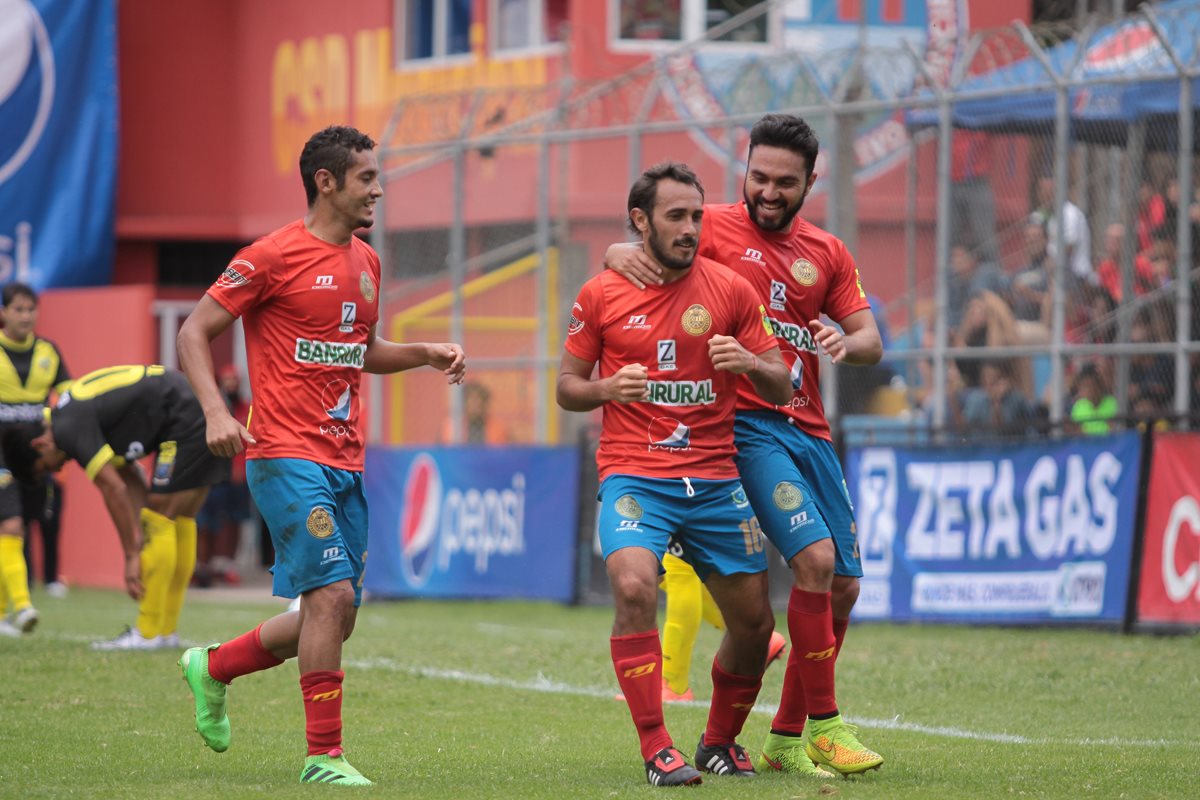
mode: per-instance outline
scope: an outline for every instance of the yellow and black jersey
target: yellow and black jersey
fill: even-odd
[[[0,424],[20,423],[37,424],[41,421],[42,411],[52,391],[63,392],[70,382],[70,375],[56,345],[50,341],[32,334],[23,341],[16,341],[0,333]]]

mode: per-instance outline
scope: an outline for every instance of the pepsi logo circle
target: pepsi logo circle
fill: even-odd
[[[0,18],[5,22],[0,27],[0,118],[5,121],[0,127],[0,185],[16,173],[33,152],[45,130],[54,101],[55,75],[53,48],[45,25],[34,6],[27,0],[0,0]]]
[[[442,496],[442,483],[440,472],[434,459],[426,453],[420,453],[410,466],[403,485],[403,506],[401,511],[399,532],[401,564],[405,579],[413,588],[425,585],[433,569]]]

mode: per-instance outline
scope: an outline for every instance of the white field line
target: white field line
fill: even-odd
[[[1200,740],[1128,739],[1116,737],[1094,738],[1038,738],[1012,734],[970,730],[948,726],[933,726],[903,721],[898,716],[890,719],[877,719],[854,717],[847,720],[863,728],[900,730],[942,737],[1022,745],[1048,744],[1086,746],[1107,745],[1117,747],[1178,747],[1195,748],[1200,746]],[[388,658],[346,659],[343,666],[354,669],[379,670],[406,674],[428,678],[514,690],[599,698],[611,701],[616,693],[613,688],[595,688],[574,686],[549,679],[540,674],[535,679],[523,681],[485,674],[409,665]],[[760,702],[754,706],[753,713],[774,715],[778,708],[776,704]],[[708,701],[684,701],[675,705],[707,709]]]

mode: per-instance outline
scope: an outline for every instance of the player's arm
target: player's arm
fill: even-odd
[[[833,326],[826,325],[818,319],[810,320],[809,326],[817,343],[830,357],[833,363],[844,361],[849,365],[868,366],[879,363],[883,353],[882,340],[874,317],[870,309],[863,309],[852,313],[840,321],[841,331]]]
[[[140,572],[140,554],[143,543],[139,517],[139,508],[131,497],[125,479],[111,463],[106,463],[96,472],[93,481],[102,494],[105,504],[119,536],[125,559],[124,577],[127,593],[136,600],[140,600],[144,593]]]
[[[564,350],[556,387],[556,400],[564,410],[586,412],[599,407],[608,402],[630,403],[644,400],[647,394],[648,382],[648,370],[641,363],[625,365],[613,375],[606,378],[591,379],[596,362],[584,360]]]
[[[613,243],[605,250],[604,267],[612,270],[628,280],[639,289],[644,289],[649,284],[662,285],[662,268],[645,251],[641,241],[631,243]]]
[[[461,384],[465,377],[465,354],[461,345],[454,343],[396,343],[377,337],[372,327],[364,357],[364,371],[376,374],[389,374],[423,366],[430,366],[443,372],[450,384]]]
[[[183,324],[177,338],[177,353],[180,366],[187,378],[203,410],[206,420],[206,438],[209,449],[218,456],[232,457],[243,450],[243,442],[256,443],[244,426],[232,417],[217,386],[211,352],[211,342],[231,326],[236,317],[206,293]]]
[[[716,335],[709,340],[709,354],[715,369],[746,375],[758,395],[768,402],[783,406],[791,401],[793,392],[789,371],[781,356],[780,349],[776,346],[757,354],[749,353],[734,336]]]

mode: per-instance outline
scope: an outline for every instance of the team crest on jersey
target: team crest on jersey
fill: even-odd
[[[772,499],[777,508],[784,511],[791,511],[799,508],[803,501],[803,493],[793,484],[786,481],[782,481],[776,485],[772,495]]]
[[[572,305],[572,314],[569,320],[568,329],[568,335],[574,335],[583,330],[585,323],[582,318],[583,310],[580,304],[577,302]]]
[[[177,451],[177,441],[166,441],[159,446],[153,476],[153,485],[158,486],[164,486],[170,483],[176,461]]]
[[[360,291],[364,299],[369,303],[374,302],[376,295],[376,290],[375,285],[366,271],[362,271],[360,275],[360,280],[359,285]]]
[[[306,526],[309,534],[318,539],[324,539],[332,535],[334,527],[332,517],[326,509],[320,506],[316,506],[310,512],[307,519]]]
[[[626,495],[619,497],[615,502],[614,507],[618,514],[629,519],[637,520],[643,517],[644,511],[636,499],[631,495]]]
[[[818,274],[816,267],[809,261],[805,259],[797,259],[791,266],[790,271],[797,282],[804,286],[812,286],[817,282]]]
[[[692,304],[684,313],[681,320],[682,327],[686,333],[696,336],[704,334],[711,328],[712,320],[711,314],[701,304]]]

